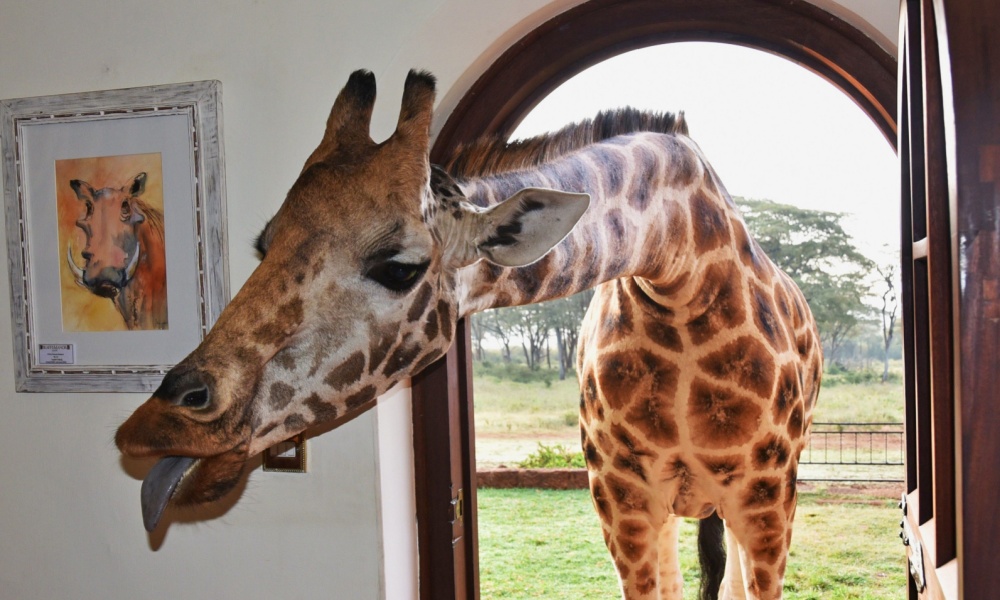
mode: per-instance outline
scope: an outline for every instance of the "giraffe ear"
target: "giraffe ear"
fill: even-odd
[[[525,188],[506,200],[480,214],[481,221],[478,235],[474,241],[477,256],[484,258],[500,266],[515,267],[527,265],[539,259],[566,237],[588,208],[590,201],[590,195],[537,188]]]

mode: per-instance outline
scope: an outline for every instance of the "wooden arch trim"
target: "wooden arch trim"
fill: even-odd
[[[732,43],[783,56],[822,76],[853,99],[872,120],[892,146],[896,149],[897,59],[855,27],[804,0],[591,0],[551,19],[519,40],[484,72],[449,115],[432,148],[431,161],[441,163],[458,143],[472,141],[486,134],[509,135],[524,116],[559,85],[586,68],[624,52],[664,43],[690,41]],[[470,347],[467,327],[463,320],[455,334],[456,342],[447,355],[413,379],[414,442],[419,564],[419,596],[423,599],[473,599],[479,597],[475,466]]]
[[[508,134],[538,102],[571,77],[594,64],[628,51],[670,42],[703,41],[737,44],[773,53],[789,59],[822,76],[847,94],[867,113],[892,146],[896,146],[896,59],[854,26],[803,0],[591,0],[551,19],[518,41],[487,69],[457,105],[437,137],[431,157],[441,158],[458,143],[472,140],[484,134]]]

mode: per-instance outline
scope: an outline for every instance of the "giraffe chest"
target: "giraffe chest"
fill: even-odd
[[[581,384],[581,428],[583,445],[591,476],[621,494],[642,497],[670,514],[703,517],[735,491],[762,477],[784,478],[804,443],[805,398],[802,389],[802,359],[795,350],[793,324],[779,323],[780,340],[773,344],[761,336],[752,309],[710,306],[694,318],[651,303],[631,279],[622,279],[599,287],[582,326],[578,368]],[[705,339],[705,319],[736,321]],[[718,302],[729,302],[725,292],[714,295]]]

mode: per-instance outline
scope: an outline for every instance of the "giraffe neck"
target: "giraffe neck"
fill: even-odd
[[[683,135],[640,133],[610,139],[534,168],[458,182],[465,195],[474,203],[485,207],[501,201],[524,187],[544,187],[591,194],[591,206],[571,233],[544,258],[526,267],[503,268],[483,260],[459,272],[460,310],[462,315],[497,307],[528,304],[567,296],[610,280],[631,276],[638,278],[646,292],[655,297],[668,296],[681,303],[689,299],[684,292],[703,254],[717,250],[733,251],[732,244],[721,245],[718,238],[730,230],[730,217],[737,215],[731,201],[694,143]]]

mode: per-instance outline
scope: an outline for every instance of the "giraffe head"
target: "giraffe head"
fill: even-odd
[[[444,172],[430,167],[428,154],[435,82],[431,74],[411,71],[406,81],[397,129],[389,139],[377,144],[369,136],[376,81],[370,72],[353,73],[333,105],[324,136],[279,209],[257,240],[263,259],[200,345],[165,376],[159,388],[117,431],[116,444],[125,456],[160,458],[143,483],[142,500],[145,526],[154,529],[166,504],[197,504],[218,499],[235,485],[251,456],[312,426],[343,422],[372,406],[378,395],[444,354],[451,343],[461,308],[456,272],[483,258],[502,266],[520,266],[537,260],[568,233],[589,204],[588,196],[530,188],[487,210],[471,205]]]

